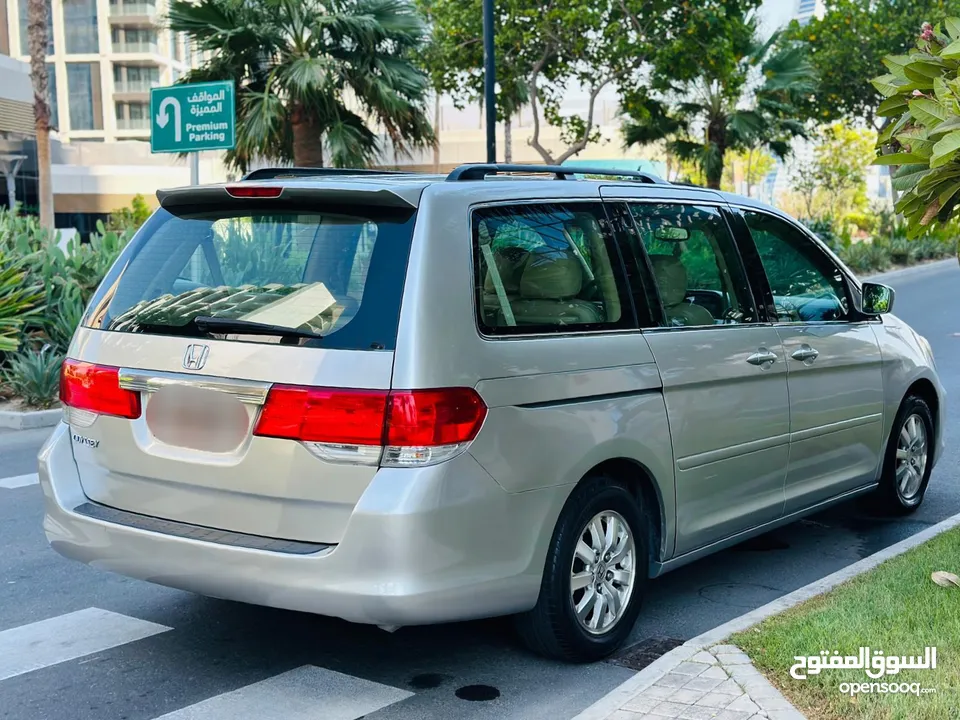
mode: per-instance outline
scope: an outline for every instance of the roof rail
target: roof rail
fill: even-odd
[[[265,180],[279,178],[338,176],[361,175],[396,175],[409,174],[402,171],[365,169],[337,168],[329,168],[290,167],[286,168],[263,168],[252,171],[242,178],[242,181],[255,180]]]
[[[445,179],[452,182],[459,181],[482,180],[487,176],[502,173],[550,173],[555,175],[557,180],[565,180],[577,175],[596,175],[612,177],[627,177],[637,179],[641,182],[655,184],[666,184],[664,180],[650,173],[630,170],[620,170],[598,167],[581,167],[527,164],[484,164],[479,163],[459,165]]]

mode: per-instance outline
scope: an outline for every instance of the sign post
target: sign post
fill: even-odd
[[[151,89],[151,153],[191,153],[191,184],[197,184],[199,171],[198,152],[205,150],[233,149],[235,145],[236,121],[234,84],[230,81],[184,84]]]

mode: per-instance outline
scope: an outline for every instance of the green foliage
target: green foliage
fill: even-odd
[[[106,229],[117,232],[135,231],[146,222],[152,212],[143,195],[138,193],[134,197],[129,207],[117,209],[111,213],[106,224]]]
[[[785,40],[802,42],[808,47],[810,60],[819,76],[819,91],[812,101],[801,106],[802,117],[824,122],[839,120],[876,122],[878,105],[884,97],[875,87],[863,83],[863,78],[873,76],[885,55],[904,53],[912,47],[922,22],[960,13],[960,0],[882,0],[868,3],[861,0],[827,0],[825,16],[802,25],[794,21],[785,33]]]
[[[233,80],[237,91],[237,145],[226,157],[230,165],[244,172],[257,156],[304,165],[323,165],[325,144],[332,165],[364,167],[382,155],[383,143],[369,127],[380,126],[399,153],[431,144],[434,136],[424,111],[428,79],[412,62],[425,43],[426,29],[411,0],[345,0],[335,3],[304,3],[297,0],[173,0],[168,10],[170,29],[187,34],[196,49],[207,54],[203,64],[185,75],[182,82]]]
[[[37,351],[29,350],[11,357],[3,376],[5,382],[26,405],[37,408],[48,408],[56,403],[58,391],[60,369],[64,356],[48,345]]]
[[[108,231],[98,222],[98,232],[91,234],[88,243],[81,243],[78,237],[71,238],[62,250],[58,245],[59,236],[41,227],[35,218],[0,208],[0,257],[15,258],[8,268],[6,263],[0,265],[0,278],[16,272],[23,292],[33,298],[32,309],[15,313],[12,319],[0,320],[0,328],[6,328],[13,341],[19,344],[26,337],[36,342],[50,342],[57,353],[65,353],[71,337],[78,324],[83,310],[98,285],[132,235],[132,230],[121,233]],[[3,295],[0,289],[0,318],[3,312]]]
[[[791,139],[807,135],[804,125],[795,119],[799,108],[815,92],[815,76],[800,45],[779,43],[776,34],[766,41],[759,39],[756,18],[751,11],[757,3],[740,2],[727,9],[700,13],[704,26],[693,24],[656,54],[649,84],[627,94],[622,102],[627,119],[623,129],[626,145],[666,141],[668,151],[681,159],[698,163],[711,188],[720,188],[726,152],[762,148],[783,159],[789,152]],[[750,80],[756,77],[763,78],[756,88]],[[703,38],[711,38],[705,46]]]
[[[16,351],[20,344],[20,337],[24,324],[38,313],[43,296],[42,286],[30,283],[23,261],[18,259],[7,249],[0,245],[0,353]]]
[[[873,80],[873,85],[887,98],[881,111],[890,118],[890,123],[878,136],[878,146],[882,153],[874,162],[879,165],[899,166],[892,179],[893,188],[902,194],[895,208],[905,219],[909,237],[918,237],[928,226],[949,222],[960,202],[960,19],[948,18],[943,25],[935,28],[927,24],[917,40],[916,48],[906,55],[888,56],[883,61],[889,72]]]

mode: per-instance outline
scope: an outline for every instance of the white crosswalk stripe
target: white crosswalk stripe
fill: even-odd
[[[0,681],[139,640],[172,629],[165,626],[97,608],[87,608],[82,610],[6,630],[0,632]]]
[[[156,720],[237,720],[243,718],[262,720],[355,720],[382,708],[410,697],[413,693],[393,687],[314,666],[303,666],[259,682],[211,698],[162,716]]]
[[[11,489],[19,488],[38,483],[38,473],[31,473],[12,477],[0,478],[0,488]]]

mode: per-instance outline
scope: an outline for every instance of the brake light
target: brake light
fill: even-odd
[[[292,439],[303,442],[312,452],[329,461],[400,466],[420,466],[434,464],[458,454],[476,437],[488,410],[479,395],[470,388],[392,391],[341,389],[275,385],[270,390],[254,431],[255,435]]]
[[[283,190],[283,186],[253,186],[235,185],[225,187],[227,193],[231,196],[237,198],[276,198],[280,196]]]
[[[83,410],[100,415],[107,415],[131,419],[137,419],[141,414],[141,402],[139,393],[121,388],[119,384],[119,368],[68,359],[62,363],[60,382],[60,399],[62,404],[76,410]]]

